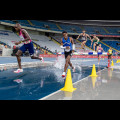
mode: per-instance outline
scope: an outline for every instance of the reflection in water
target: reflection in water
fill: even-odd
[[[78,90],[76,93],[78,94],[79,92],[79,99],[91,100],[96,99],[106,99],[104,98],[100,98],[101,94],[100,90],[102,89],[102,86],[103,88],[105,84],[108,84],[108,80],[110,82],[109,80],[111,80],[113,71],[113,69],[109,68],[110,69],[106,69],[106,72],[100,71],[103,69],[99,68],[98,69],[99,72],[97,73],[98,77],[91,77],[85,78],[87,79],[81,82],[77,85],[78,87],[77,91]],[[107,70],[108,72],[108,76],[106,76]],[[90,84],[90,80],[91,82],[93,84]],[[103,92],[104,90],[104,89],[102,90]],[[75,98],[76,97],[72,98],[75,99]],[[75,94],[74,92],[73,94]]]
[[[70,92],[64,93],[66,92],[61,91],[57,93],[52,96],[51,96],[46,99],[50,99],[67,100],[111,100],[120,99],[119,93],[120,89],[119,84],[120,86],[120,81],[118,75],[119,77],[119,71],[117,70],[107,69],[103,69],[105,70],[101,71],[103,68],[100,68],[100,67],[96,69],[100,71],[99,72],[97,72],[98,77],[90,77],[90,76],[81,81],[77,82],[77,84],[74,84],[74,87],[78,89],[72,93]],[[81,76],[81,77],[87,73],[87,75],[89,70],[91,74],[91,70],[88,66],[87,68],[83,67],[81,72],[84,73]],[[77,75],[76,73],[73,73],[73,79],[75,75],[76,77]],[[114,75],[113,73],[114,71]]]
[[[64,91],[64,96],[63,100],[71,100],[72,98],[73,92],[70,92]]]
[[[0,72],[6,71],[7,70],[6,66],[4,66],[0,68]]]
[[[17,74],[13,73],[14,69],[9,69],[0,73],[0,99],[29,99],[39,99],[60,89],[63,87],[64,87],[64,81],[61,77],[62,71],[64,69],[60,69],[54,66],[43,66],[45,67],[31,68],[25,68],[23,73],[21,73]],[[91,73],[92,68],[90,67],[83,67],[76,65],[76,71],[75,73],[71,72],[72,76],[73,83],[79,80],[80,80],[85,77],[89,76]],[[82,88],[81,86],[82,91],[85,89],[83,84]],[[6,95],[7,93],[7,97]]]
[[[91,77],[92,80],[93,90],[95,87],[97,77]]]
[[[108,74],[110,81],[112,78],[113,68],[108,68]]]

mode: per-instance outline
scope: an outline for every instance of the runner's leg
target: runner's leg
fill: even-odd
[[[20,50],[19,50],[18,51],[16,54],[17,59],[19,68],[22,69],[21,62],[21,57],[20,56],[22,55],[22,51]]]
[[[65,65],[64,67],[64,71],[65,73],[67,69],[70,61],[71,56],[69,54],[66,59]]]

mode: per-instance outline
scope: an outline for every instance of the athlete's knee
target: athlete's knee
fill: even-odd
[[[20,56],[17,52],[15,55],[16,57],[20,57]]]
[[[71,65],[73,64],[69,61],[68,64]]]
[[[15,53],[16,57],[20,57],[22,55],[22,51],[18,50],[16,54]]]
[[[66,59],[66,63],[68,64],[69,63],[69,59]]]

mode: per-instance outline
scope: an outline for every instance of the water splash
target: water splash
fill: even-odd
[[[77,66],[75,65],[76,72],[81,73],[82,69],[82,67],[81,66]]]
[[[65,64],[65,60],[63,56],[58,56],[56,61],[55,62],[54,67],[59,69],[63,69]]]

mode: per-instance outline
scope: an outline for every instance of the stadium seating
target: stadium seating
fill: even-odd
[[[58,31],[60,32],[64,30],[70,33],[78,33],[82,32],[83,29],[87,31],[88,34],[94,34],[109,35],[120,35],[119,33],[120,29],[120,27],[103,27],[95,26],[97,27],[91,26],[79,25],[67,24],[61,23],[57,23],[57,26],[56,23],[52,22],[39,20],[40,21],[36,20],[29,20],[31,23],[31,25],[28,21],[28,20],[15,20],[17,21],[22,25],[24,26],[36,28],[40,29],[51,30]],[[15,22],[11,20],[0,20],[0,22],[6,22],[11,24],[15,24]],[[60,26],[61,29],[60,30],[58,26]]]
[[[105,30],[106,28],[108,32],[112,35],[120,35],[118,32],[119,30],[120,32],[120,27],[105,27]]]
[[[31,21],[34,26],[34,27],[48,30],[53,30],[60,31],[58,27],[57,27],[55,23],[46,22],[42,21],[31,20]],[[44,26],[48,26],[48,28],[46,27]]]
[[[30,35],[34,42],[38,44],[41,47],[45,48],[45,45],[48,49],[49,50],[53,52],[54,54],[56,49],[57,51],[58,52],[62,52],[64,51],[60,49],[60,45],[57,44],[48,37],[44,35],[34,35],[30,33]],[[18,41],[20,40],[19,36],[18,36],[14,33],[10,31],[2,31],[1,29],[0,34],[0,39],[1,37],[0,41],[3,42],[8,45],[12,48],[14,46],[14,42],[12,41]],[[104,41],[106,44],[111,45],[112,45],[112,47],[119,50],[120,48],[118,47],[116,47],[116,42],[118,41],[114,42],[111,43],[111,41],[109,42]],[[74,40],[76,44],[77,52],[82,51],[80,50],[81,46],[80,43],[75,40]],[[60,35],[56,36],[54,36],[55,40],[57,40],[60,44],[60,38],[62,38],[62,36]],[[101,43],[102,47],[103,47],[105,52],[107,52],[109,48],[110,47],[108,47],[105,45]],[[91,42],[89,39],[86,44],[89,48],[91,44]],[[87,48],[86,50],[91,50]]]
[[[120,46],[119,46],[115,44],[120,43],[120,41],[114,41],[116,40],[112,41],[107,40],[105,41],[106,40],[102,41],[113,48],[118,49],[116,50],[120,50]]]
[[[14,24],[14,22],[10,20],[0,20],[0,22],[4,22],[12,24]]]
[[[44,35],[36,35],[30,34],[30,35],[34,42],[34,39],[38,41],[35,41],[35,43],[36,43],[42,47],[46,48],[44,47],[46,46],[50,51],[55,52],[56,49],[58,52],[62,52],[64,51],[60,49],[60,45],[59,45],[54,42],[48,37]]]
[[[14,45],[14,41],[19,41],[20,39],[14,32],[10,31],[8,31],[0,30],[0,41],[3,42],[3,43],[8,45],[12,48]]]
[[[120,29],[119,27],[101,27],[97,26],[97,27],[81,25],[77,25],[58,23],[50,22],[46,21],[30,20],[30,22],[27,20],[16,20],[23,26],[24,26],[36,28],[47,30],[51,30],[58,31],[62,32],[64,30],[70,33],[81,33],[83,29],[87,31],[88,34],[92,34],[109,35],[120,35],[119,33]],[[46,45],[48,49],[54,53],[56,49],[59,52],[63,52],[63,50],[61,50],[59,44],[58,44],[50,39],[51,38],[44,36],[46,35],[36,35],[30,34],[30,35],[33,40],[34,42],[44,48]],[[13,41],[19,41],[20,39],[16,34],[11,31],[0,30],[0,41],[4,43],[5,44],[10,45],[8,46],[13,47],[14,45]],[[103,42],[110,46],[118,50],[120,50],[119,46],[116,46],[116,43],[120,42],[118,41],[109,41],[107,40]],[[0,22],[6,22],[11,24],[15,24],[15,21],[9,20],[0,20]],[[79,42],[75,40],[77,51],[79,51],[81,46]],[[56,38],[54,39],[60,43],[60,38],[62,38],[62,36],[57,35],[52,37]],[[109,47],[102,43],[101,44],[105,52],[107,52],[109,48]],[[90,48],[91,42],[89,39],[86,44]],[[36,41],[34,41],[34,40],[38,40]],[[31,25],[30,23],[31,21]],[[89,50],[91,49],[87,49]]]

